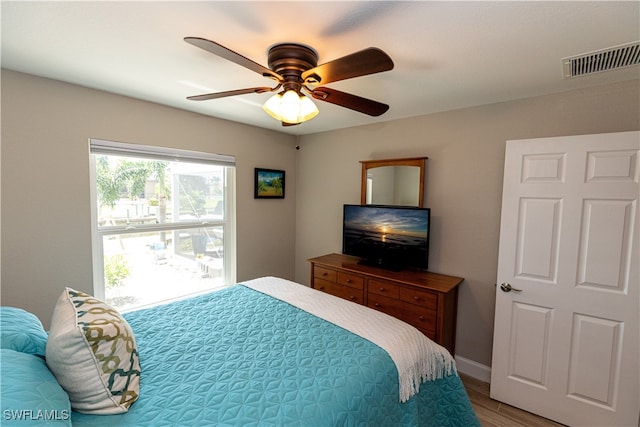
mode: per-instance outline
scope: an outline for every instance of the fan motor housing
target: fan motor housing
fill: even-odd
[[[305,71],[317,66],[318,56],[317,52],[310,47],[299,44],[291,43],[284,43],[275,45],[269,49],[268,56],[268,65],[270,69],[284,77],[285,83],[285,88],[287,82],[302,83],[300,76]]]

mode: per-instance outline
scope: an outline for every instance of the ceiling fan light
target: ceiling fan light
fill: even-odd
[[[281,107],[282,95],[283,94],[279,93],[274,95],[267,100],[263,106],[263,110],[272,117],[280,122],[282,116],[281,111]]]
[[[281,101],[281,120],[286,123],[295,124],[300,123],[299,118],[301,110],[301,99],[300,95],[296,92],[292,90],[288,90],[283,94]]]
[[[307,97],[293,90],[288,90],[285,92],[274,95],[267,100],[263,106],[264,111],[277,120],[281,121],[288,124],[298,124],[311,119],[317,115],[319,111],[314,103]]]
[[[311,119],[317,115],[319,111],[317,107],[309,97],[302,95],[300,97],[300,107],[299,122],[303,122]]]

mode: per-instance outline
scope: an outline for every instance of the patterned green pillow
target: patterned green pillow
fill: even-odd
[[[49,337],[46,348],[46,360],[47,364],[69,396],[72,409],[82,413],[101,414],[114,414],[126,412],[131,404],[138,398],[139,392],[140,367],[137,347],[133,333],[129,325],[119,312],[105,303],[85,293],[66,288],[58,299],[52,317]]]

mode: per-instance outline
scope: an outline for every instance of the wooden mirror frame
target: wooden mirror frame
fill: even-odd
[[[418,207],[422,208],[424,201],[424,188],[425,168],[427,157],[415,157],[411,158],[388,159],[378,160],[364,160],[359,162],[362,164],[361,187],[361,205],[366,205],[367,181],[368,170],[373,168],[393,166],[410,166],[419,167],[419,184]]]

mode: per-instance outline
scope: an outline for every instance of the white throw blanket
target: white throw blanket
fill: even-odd
[[[424,381],[439,379],[452,374],[455,370],[455,362],[447,350],[429,339],[415,328],[396,318],[366,307],[287,280],[273,277],[265,277],[241,283],[245,286],[286,302],[337,325],[370,341],[387,351],[397,367],[399,378],[400,401],[405,402],[419,391],[420,384]]]

